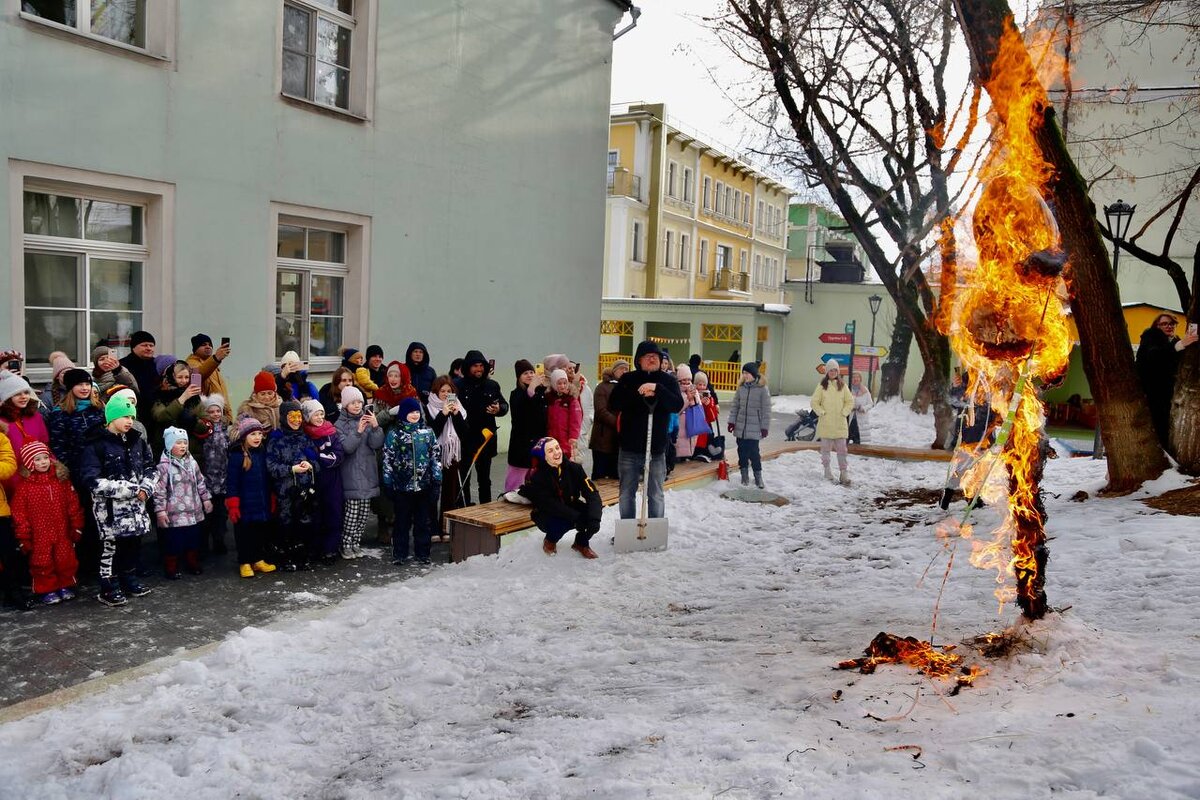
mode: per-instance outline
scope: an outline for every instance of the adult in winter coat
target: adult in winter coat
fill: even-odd
[[[92,349],[93,368],[91,372],[92,380],[98,391],[102,395],[114,386],[120,384],[136,390],[136,380],[133,376],[120,362],[109,346],[101,344]]]
[[[480,503],[489,503],[492,498],[490,470],[492,460],[497,452],[496,434],[498,429],[496,418],[505,416],[509,410],[508,402],[503,398],[498,383],[488,377],[488,363],[480,351],[470,349],[463,360],[463,376],[456,382],[457,396],[467,415],[467,434],[463,441],[463,458],[460,464],[460,476],[464,500],[470,505],[470,487],[467,473],[471,468],[471,461],[479,451],[473,470],[478,482],[478,498]],[[489,431],[491,435],[485,436],[484,431]]]
[[[617,457],[619,446],[616,414],[610,409],[610,400],[612,392],[618,381],[629,369],[629,363],[623,359],[618,359],[609,369],[605,370],[600,383],[596,388],[593,395],[594,413],[593,424],[588,444],[592,452],[593,460],[592,479],[609,478],[618,478]]]
[[[326,413],[326,420],[335,423],[339,417],[340,409],[341,395],[345,387],[354,385],[354,377],[352,371],[343,367],[338,367],[332,375],[329,383],[323,385],[318,392],[318,397]]]
[[[769,434],[771,414],[771,402],[769,392],[760,375],[756,362],[748,362],[742,367],[741,382],[737,388],[730,406],[727,428],[736,438],[738,459],[742,485],[749,484],[749,469],[753,469],[755,485],[760,489],[764,487],[759,442]]]
[[[150,447],[132,424],[138,407],[126,397],[113,397],[105,407],[105,427],[96,432],[80,453],[80,479],[90,492],[93,515],[97,524],[101,546],[99,573],[101,590],[98,600],[107,605],[124,605],[126,593],[137,598],[150,592],[137,578],[140,565],[141,538],[151,529],[146,506],[156,483],[156,463]]]
[[[406,365],[398,361],[393,361],[388,364],[384,373],[384,380],[376,391],[373,399],[376,406],[389,412],[386,419],[390,421],[395,416],[395,412],[401,401],[409,397],[420,398],[418,391],[412,384],[410,378],[410,373]]]
[[[1197,333],[1189,332],[1182,338],[1176,337],[1177,323],[1175,317],[1169,314],[1160,314],[1151,326],[1142,333],[1136,357],[1136,365],[1140,379],[1148,400],[1155,432],[1163,448],[1168,449],[1170,426],[1170,411],[1176,375],[1182,351],[1197,341]]]
[[[447,376],[439,376],[432,384],[426,405],[426,421],[438,438],[439,449],[442,468],[441,494],[438,506],[439,510],[437,518],[439,522],[447,511],[460,507],[459,478],[458,468],[463,459],[463,443],[468,433],[466,412],[457,398],[451,399],[455,387],[453,381]],[[440,524],[437,530],[445,530]]]
[[[617,415],[619,439],[618,470],[620,485],[619,513],[623,520],[636,517],[636,491],[644,469],[648,423],[651,431],[649,480],[647,487],[648,513],[650,517],[663,517],[665,513],[663,486],[666,473],[665,453],[668,446],[668,429],[671,415],[682,410],[683,400],[678,383],[673,373],[662,370],[662,351],[656,343],[646,340],[637,345],[634,361],[636,368],[622,376],[612,391],[609,402],[610,410]]]
[[[950,393],[950,405],[959,412],[951,434],[951,446],[954,450],[950,472],[939,505],[944,510],[949,508],[955,491],[960,488],[962,477],[976,457],[980,449],[990,447],[992,439],[991,431],[998,419],[989,404],[975,402],[967,396],[969,377],[965,372],[962,376],[955,375]],[[971,503],[980,502],[972,498]]]
[[[280,416],[281,399],[277,391],[276,378],[269,372],[264,370],[257,373],[254,378],[250,397],[241,403],[237,410],[237,419],[248,415],[259,421],[267,433],[279,429],[281,421]],[[235,438],[231,432],[231,439]]]
[[[867,387],[863,384],[862,373],[854,372],[851,377],[850,391],[854,397],[854,408],[849,425],[849,442],[853,444],[859,444],[867,440],[869,429],[869,411],[874,407],[873,399]]]
[[[414,341],[407,346],[405,357],[405,364],[409,371],[412,383],[423,399],[427,401],[433,382],[437,377],[437,373],[431,365],[431,357],[428,349],[422,342]]]
[[[16,474],[18,467],[17,459],[7,436],[0,436],[0,588],[3,594],[4,603],[20,610],[28,611],[34,607],[34,601],[27,595],[22,587],[28,568],[18,549],[15,537],[11,509],[3,485]]]
[[[202,377],[202,393],[207,396],[220,395],[226,402],[221,417],[227,426],[233,421],[232,409],[229,403],[230,396],[221,369],[221,363],[231,355],[231,346],[225,341],[219,347],[214,348],[212,340],[207,334],[199,333],[191,338],[192,353],[187,357],[186,362],[190,368],[200,373]]]
[[[69,481],[65,467],[54,460],[48,447],[42,441],[30,440],[19,451],[24,479],[12,500],[12,511],[16,540],[22,552],[28,555],[33,593],[42,595],[42,603],[51,604],[74,598],[78,564],[73,544],[79,540],[84,524],[84,517],[77,494]]]
[[[590,547],[590,539],[599,530],[603,507],[599,493],[580,464],[566,460],[558,442],[554,438],[546,437],[539,440],[530,451],[532,469],[519,492],[533,505],[531,517],[535,525],[544,533],[543,550],[548,555],[556,554],[557,544],[565,534],[573,529],[576,533],[572,548],[586,558],[593,559],[599,557]]]
[[[840,374],[840,366],[836,360],[828,359],[825,374],[812,396],[812,410],[818,417],[816,436],[821,442],[821,459],[826,479],[833,480],[830,464],[830,449],[837,450],[839,468],[839,482],[843,485],[849,485],[847,449],[847,441],[849,430],[848,418],[854,407],[854,397]]]
[[[151,428],[151,410],[157,396],[161,379],[161,371],[156,365],[155,357],[156,345],[155,337],[147,331],[140,330],[134,332],[130,338],[131,352],[119,360],[120,364],[132,374],[137,384],[136,389],[139,398],[138,409],[138,419]]]
[[[518,359],[514,365],[517,385],[509,396],[511,427],[507,457],[508,468],[505,483],[505,499],[516,502],[520,499],[509,494],[515,492],[523,483],[531,465],[530,452],[534,444],[546,434],[547,416],[546,386],[544,376],[538,375],[533,365],[527,359]]]
[[[381,346],[377,344],[370,344],[365,351],[366,362],[366,366],[369,372],[371,380],[381,387],[386,379],[386,372],[384,352]]]
[[[316,386],[308,380],[308,372],[307,365],[302,362],[298,354],[293,351],[287,351],[281,359],[279,367],[280,371],[276,378],[277,392],[282,399],[292,399],[302,403],[307,399],[319,399],[319,392]]]
[[[361,540],[370,512],[371,500],[380,494],[379,476],[377,455],[383,446],[386,432],[371,411],[365,407],[364,397],[357,387],[349,386],[343,389],[341,400],[342,412],[334,426],[340,436],[344,459],[341,468],[341,473],[345,507],[341,548],[342,558],[356,558],[361,556]]]
[[[681,364],[676,369],[676,375],[684,401],[684,406],[679,417],[679,429],[675,445],[675,455],[677,460],[686,460],[694,455],[699,436],[708,431],[708,424],[706,420],[696,425],[689,425],[688,420],[689,414],[703,416],[699,393],[693,381],[693,374],[688,364]],[[699,407],[699,411],[689,412],[689,409]]]
[[[149,430],[149,438],[156,455],[162,453],[162,434],[168,427],[178,427],[188,434],[189,449],[194,457],[202,456],[202,435],[206,435],[208,428],[200,402],[201,388],[191,383],[191,370],[184,360],[174,362],[164,370],[159,392],[151,413],[153,424]]]

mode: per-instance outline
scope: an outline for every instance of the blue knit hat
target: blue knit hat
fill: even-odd
[[[165,449],[169,453],[177,441],[181,439],[186,442],[189,440],[188,434],[184,429],[176,427],[169,427],[164,430],[163,434]]]
[[[409,397],[402,400],[399,405],[399,414],[401,419],[405,420],[409,414],[415,411],[419,412],[421,408],[420,402],[417,398]]]
[[[545,447],[549,442],[554,441],[553,437],[542,437],[533,445],[529,453],[531,457],[538,463],[545,463]]]

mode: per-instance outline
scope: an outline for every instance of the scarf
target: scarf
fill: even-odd
[[[314,426],[306,423],[303,426],[305,432],[310,439],[317,439],[333,435],[336,431],[335,426],[326,419],[318,426]]]
[[[452,420],[447,419],[438,440],[441,447],[441,459],[443,467],[450,467],[461,459],[461,441],[456,431]],[[437,395],[431,394],[427,404],[431,417],[435,418],[442,413],[445,403]],[[457,413],[465,420],[467,416],[465,409],[460,402]]]

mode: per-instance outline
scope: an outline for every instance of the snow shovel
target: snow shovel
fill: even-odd
[[[640,517],[636,519],[621,519],[616,522],[614,541],[614,550],[617,554],[636,552],[666,550],[668,542],[668,520],[664,518],[648,518],[648,485],[651,456],[651,448],[653,413],[656,403],[652,402],[648,404],[648,416],[644,467],[642,479],[642,493]]]

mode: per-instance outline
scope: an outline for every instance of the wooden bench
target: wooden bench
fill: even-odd
[[[531,507],[500,500],[450,511],[443,516],[444,533],[450,535],[450,558],[454,563],[475,555],[491,555],[499,552],[501,537],[507,534],[526,530],[532,527]],[[950,461],[952,452],[924,449],[865,444],[849,446],[850,454],[905,460]],[[679,462],[664,484],[664,489],[677,489],[717,479],[719,462]],[[765,442],[761,447],[762,460],[771,460],[787,453],[819,449],[819,442]],[[602,479],[596,483],[604,506],[616,505],[619,498],[619,486],[616,480]],[[730,473],[736,473],[736,454],[727,452]]]

